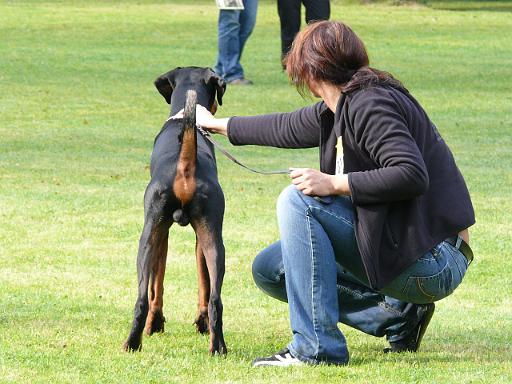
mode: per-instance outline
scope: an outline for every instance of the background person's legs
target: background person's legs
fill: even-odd
[[[277,2],[279,18],[280,18],[281,39],[281,45],[282,59],[287,54],[297,33],[299,32],[301,23],[301,4],[300,0],[278,0]]]
[[[224,78],[227,82],[243,77],[243,70],[239,62],[240,56],[240,18],[241,10],[220,10],[218,22],[218,53],[217,62],[215,66],[215,71]]]
[[[302,0],[306,10],[306,14],[305,17],[308,24],[312,21],[327,20],[330,18],[330,0]]]
[[[299,31],[301,26],[301,0],[279,0],[277,2],[280,21],[281,33],[281,46],[282,60],[289,51],[296,35]],[[329,0],[302,0],[305,7],[305,13],[306,24],[312,21],[327,20],[330,18],[330,4]]]
[[[240,59],[246,42],[253,30],[256,22],[257,10],[258,4],[258,0],[244,0],[244,5],[245,9],[241,12],[239,20],[240,24],[239,43],[239,61]]]

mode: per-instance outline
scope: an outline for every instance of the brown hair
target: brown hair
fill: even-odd
[[[388,73],[369,67],[369,58],[363,42],[346,24],[338,21],[321,21],[313,23],[297,34],[290,51],[284,60],[289,78],[296,87],[300,94],[304,96],[309,93],[309,83],[316,81],[323,81],[342,86],[343,92],[350,92],[357,89],[377,84],[386,84],[404,89],[401,83]]]

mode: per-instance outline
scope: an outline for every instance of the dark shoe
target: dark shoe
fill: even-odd
[[[253,83],[252,81],[245,78],[240,78],[228,82],[228,84],[233,85],[245,85],[243,86],[249,85],[253,85]]]
[[[267,366],[274,366],[285,367],[304,364],[304,363],[292,356],[288,348],[284,348],[284,349],[273,355],[269,357],[257,358],[252,362],[252,367]]]
[[[394,342],[390,342],[390,347],[384,348],[384,353],[416,352],[419,348],[423,337],[435,310],[435,303],[430,304],[422,305],[418,310],[422,309],[424,311],[423,315],[418,324],[409,335],[402,339],[398,341]]]

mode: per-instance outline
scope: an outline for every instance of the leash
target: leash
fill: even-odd
[[[238,160],[226,150],[217,142],[212,138],[211,134],[200,126],[196,125],[197,129],[200,133],[206,139],[218,150],[223,154],[230,160],[236,164],[251,172],[264,175],[290,174],[291,170],[282,170],[262,171],[254,169],[245,165]]]

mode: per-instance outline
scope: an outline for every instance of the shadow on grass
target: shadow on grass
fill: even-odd
[[[471,0],[462,1],[444,0],[433,0],[423,2],[428,6],[435,9],[453,11],[470,11],[475,12],[479,11],[502,12],[512,12],[512,2],[509,0],[489,0],[485,1]]]
[[[512,1],[508,0],[359,0],[359,3],[364,4],[371,4],[378,3],[391,4],[397,6],[408,6],[419,5],[429,7],[434,9],[452,11],[460,11],[462,12],[467,11],[476,12],[480,11],[501,12],[512,12]]]

